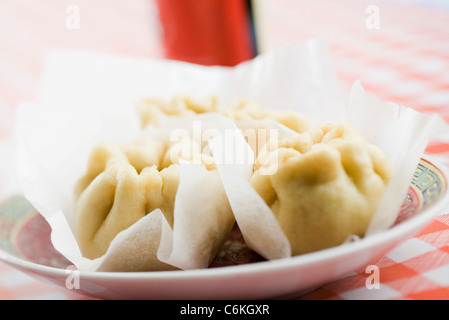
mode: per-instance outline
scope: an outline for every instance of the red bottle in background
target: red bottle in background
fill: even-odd
[[[156,0],[163,31],[163,42],[166,58],[185,61],[205,65],[233,66],[239,63],[253,58],[256,54],[254,35],[251,16],[251,6],[249,0]]]

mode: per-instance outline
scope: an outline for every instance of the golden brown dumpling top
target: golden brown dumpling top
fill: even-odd
[[[302,134],[295,135],[267,145],[267,151],[260,154],[251,180],[251,184],[272,210],[291,245],[292,256],[327,248],[341,244],[351,235],[363,236],[375,212],[386,185],[392,174],[390,164],[381,150],[367,141],[361,134],[347,124],[316,126]],[[276,170],[264,175],[267,164],[276,166]]]

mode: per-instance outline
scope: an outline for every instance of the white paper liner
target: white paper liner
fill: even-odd
[[[382,149],[392,166],[394,174],[388,184],[374,216],[367,231],[367,236],[387,229],[392,226],[396,219],[417,166],[429,142],[449,132],[449,126],[438,114],[427,114],[418,112],[410,108],[382,100],[365,92],[360,81],[355,81],[350,94],[346,116],[349,123],[360,131],[369,141]]]
[[[210,143],[225,190],[238,225],[246,244],[252,249],[267,259],[276,259],[289,257],[291,252],[290,245],[286,237],[282,231],[272,211],[264,201],[251,186],[248,176],[236,170],[235,166],[226,165],[222,160],[226,155],[221,151],[224,149],[214,147],[222,144],[221,137],[217,137]]]
[[[252,60],[233,67],[201,66],[182,62],[153,59],[139,59],[81,51],[53,51],[48,53],[38,100],[44,104],[69,104],[76,108],[85,105],[90,105],[113,113],[127,106],[133,108],[136,101],[143,97],[158,98],[169,101],[176,95],[183,94],[200,101],[209,95],[217,96],[220,108],[229,106],[242,99],[254,99],[261,107],[277,110],[299,110],[312,122],[321,122],[325,116],[327,121],[336,121],[344,118],[344,105],[327,43],[321,39],[312,39],[304,42],[261,55]],[[318,110],[328,110],[325,115]]]

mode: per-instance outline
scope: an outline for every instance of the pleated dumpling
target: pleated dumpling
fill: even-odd
[[[106,143],[98,144],[92,151],[89,158],[86,172],[79,180],[75,188],[75,210],[78,240],[83,256],[92,259],[97,258],[106,253],[111,242],[119,232],[126,229],[150,212],[159,208],[172,228],[174,219],[174,205],[180,178],[179,159],[190,160],[193,156],[201,163],[202,157],[194,152],[171,152],[173,147],[184,150],[177,145],[185,142],[171,144],[158,139],[149,139],[145,138],[129,144],[118,144]],[[202,167],[213,169],[210,164]]]
[[[363,237],[373,216],[392,173],[390,165],[386,157],[378,147],[370,143],[353,128],[345,124],[327,125],[314,127],[302,134],[294,135],[267,145],[267,150],[259,155],[251,181],[253,187],[270,207],[291,245],[292,255],[297,255],[327,248],[342,244],[348,237],[354,235]],[[276,170],[271,169],[268,174],[263,174],[267,166],[276,166]]]
[[[190,97],[182,95],[177,95],[169,102],[158,99],[145,98],[140,100],[136,106],[138,115],[141,123],[141,127],[144,128],[149,125],[159,126],[161,116],[178,117],[184,117],[204,113],[217,111],[217,98],[214,96],[210,96],[201,101],[197,101]]]
[[[269,110],[261,108],[259,104],[251,100],[242,100],[226,108],[222,112],[223,115],[236,121],[249,120],[267,120],[267,119],[276,121],[294,131],[300,133],[305,132],[309,127],[309,122],[307,118],[301,114],[292,110],[284,111],[279,111]]]

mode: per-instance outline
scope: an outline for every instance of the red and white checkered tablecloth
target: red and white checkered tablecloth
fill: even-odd
[[[424,112],[437,112],[449,123],[449,2],[441,0],[422,1],[397,1],[325,0],[317,1],[295,0],[266,0],[261,7],[265,13],[263,17],[264,48],[271,49],[319,36],[326,38],[330,44],[338,75],[346,92],[354,80],[360,79],[366,90],[386,100],[397,102]],[[10,135],[16,106],[19,101],[33,99],[36,94],[45,51],[53,47],[79,48],[144,57],[161,57],[163,53],[159,40],[159,28],[154,5],[150,0],[119,1],[101,0],[93,1],[3,0],[0,4],[0,140]],[[297,299],[449,299],[449,207],[418,233],[388,253],[377,263],[381,277],[380,290],[367,290],[365,283],[367,276],[364,269],[344,277],[302,296]],[[71,291],[64,290],[32,278],[0,262],[0,299],[90,299]],[[425,152],[449,166],[449,135],[441,141],[432,142]],[[68,5],[77,5],[80,13],[80,28],[75,30],[66,27],[67,9]]]

